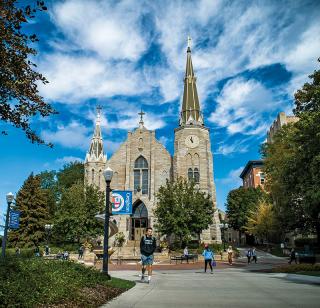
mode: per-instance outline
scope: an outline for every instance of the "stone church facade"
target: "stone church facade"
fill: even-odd
[[[184,81],[184,90],[182,108],[180,116],[179,126],[174,130],[174,153],[173,157],[155,137],[155,131],[148,130],[144,125],[143,118],[143,112],[139,113],[141,117],[138,127],[133,131],[128,133],[127,139],[111,157],[108,161],[103,150],[103,143],[100,124],[100,110],[99,108],[94,133],[90,147],[85,159],[85,182],[89,185],[95,185],[105,192],[105,184],[102,172],[108,165],[114,172],[111,184],[111,188],[115,190],[131,190],[133,194],[133,215],[116,215],[112,217],[121,232],[125,234],[127,241],[140,240],[142,234],[147,226],[153,227],[154,223],[153,209],[156,205],[156,194],[160,187],[166,183],[166,179],[174,179],[180,176],[195,181],[199,189],[209,194],[212,199],[212,206],[216,209],[216,195],[213,170],[213,157],[211,149],[209,128],[205,127],[203,118],[200,108],[196,85],[196,78],[193,70],[190,47],[188,45],[186,71]],[[202,242],[214,242],[221,243],[218,211],[215,211],[212,224],[209,229],[202,232],[201,237]]]

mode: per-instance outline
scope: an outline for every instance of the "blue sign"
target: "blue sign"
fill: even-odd
[[[13,229],[17,229],[19,228],[20,212],[21,211],[11,210],[10,211],[9,228]]]
[[[132,191],[119,191],[113,190],[115,191],[112,191],[111,199],[112,207],[112,214],[114,215],[127,214],[125,215],[132,214]]]

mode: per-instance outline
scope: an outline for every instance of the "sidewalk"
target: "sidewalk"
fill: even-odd
[[[230,268],[228,269],[216,269],[213,275],[197,270],[155,271],[154,275],[150,284],[140,282],[139,272],[135,271],[121,271],[110,273],[116,277],[133,280],[137,282],[136,286],[109,303],[103,306],[103,308],[117,308],[135,307],[148,308],[205,307],[235,307],[239,308],[276,307],[319,307],[319,285],[320,281],[319,277],[299,277],[303,275],[255,273],[250,272],[242,268]]]

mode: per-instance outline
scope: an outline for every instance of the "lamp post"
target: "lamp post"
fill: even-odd
[[[109,227],[110,207],[110,183],[112,179],[113,174],[113,170],[109,167],[108,167],[104,170],[103,174],[105,178],[106,184],[106,202],[105,211],[104,232],[104,237],[103,258],[103,267],[102,269],[103,273],[107,275],[108,279],[112,279],[108,273],[108,249],[109,231]]]
[[[226,251],[225,242],[225,230],[229,229],[228,228],[228,224],[224,222],[220,224],[221,232],[222,230],[223,245],[224,251]]]
[[[10,192],[6,195],[7,205],[7,210],[5,224],[4,233],[2,241],[2,257],[5,258],[6,243],[7,237],[8,226],[9,222],[9,218],[10,208],[12,203],[14,199],[14,195]]]
[[[53,228],[53,224],[45,224],[45,228],[47,236],[47,245],[49,245],[49,240],[52,228]]]

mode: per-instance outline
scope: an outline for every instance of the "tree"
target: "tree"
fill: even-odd
[[[44,102],[38,91],[38,82],[45,84],[49,82],[44,77],[33,69],[37,66],[30,60],[30,56],[34,56],[38,53],[34,48],[30,47],[31,44],[38,41],[36,34],[28,35],[22,32],[22,26],[35,16],[35,14],[38,10],[43,11],[47,9],[44,5],[44,1],[37,1],[37,3],[33,8],[29,5],[24,8],[18,8],[16,0],[7,0],[5,1],[0,1],[0,36],[1,40],[0,47],[0,119],[15,126],[23,130],[28,138],[33,143],[43,144],[44,142],[30,127],[31,118],[39,114],[40,116],[45,117],[55,113],[54,109],[47,103]],[[1,134],[8,134],[5,130]],[[49,142],[48,146],[53,146]]]
[[[255,210],[259,204],[260,200],[267,200],[269,197],[260,187],[256,188],[248,188],[240,187],[237,189],[232,190],[228,193],[226,207],[227,211],[226,212],[228,217],[228,221],[231,227],[236,230],[243,231],[248,222],[248,216],[249,212]]]
[[[9,240],[13,245],[17,245],[20,247],[32,247],[44,241],[46,235],[45,232],[45,224],[47,223],[48,215],[48,210],[46,206],[46,197],[44,192],[40,185],[40,178],[31,174],[24,183],[22,187],[19,191],[16,198],[16,209],[20,211],[20,224],[19,229],[10,231],[9,234]]]
[[[56,210],[56,206],[59,200],[60,194],[58,188],[57,182],[56,171],[44,171],[39,174],[40,179],[41,187],[44,191],[46,195],[46,199],[49,217],[48,217],[50,222],[53,220],[55,211]]]
[[[272,204],[265,201],[266,200],[261,200],[258,205],[256,209],[249,212],[247,226],[246,224],[245,229],[254,235],[262,239],[266,239],[269,244],[269,242],[271,237],[274,233],[276,229],[276,221],[274,213]]]
[[[104,209],[104,194],[100,192],[93,186],[84,187],[83,182],[74,183],[70,188],[64,190],[62,194],[60,203],[55,216],[53,234],[56,240],[64,242],[72,242],[76,241],[79,242],[84,237],[95,236],[103,233],[103,225],[96,220],[95,215]]]
[[[320,70],[314,72],[309,78],[313,78],[312,83],[306,83],[295,95],[295,114],[299,116],[299,121],[295,123],[284,126],[276,135],[272,144],[267,144],[262,147],[262,153],[265,159],[265,167],[266,177],[272,196],[275,201],[275,208],[283,229],[293,231],[297,228],[303,233],[317,232],[318,244],[320,247],[320,181],[319,177],[320,161]]]
[[[315,70],[309,77],[313,81],[310,83],[305,83],[303,87],[295,93],[295,107],[293,111],[295,115],[299,116],[303,113],[307,112],[320,111],[320,70]],[[318,58],[318,62],[320,63],[320,58]]]
[[[165,186],[161,186],[157,194],[157,205],[154,211],[155,216],[157,220],[156,227],[161,234],[174,235],[180,240],[180,244],[191,236],[198,235],[212,224],[214,211],[212,201],[209,196],[195,188],[195,183],[186,181],[185,179],[180,178],[175,181],[167,181]]]
[[[64,165],[63,167],[57,174],[58,185],[60,192],[64,189],[66,189],[72,187],[74,183],[80,182],[84,182],[84,167],[83,163],[75,161]]]

